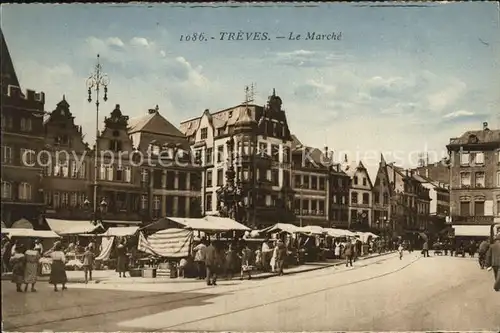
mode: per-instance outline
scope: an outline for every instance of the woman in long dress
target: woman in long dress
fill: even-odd
[[[32,249],[25,251],[26,263],[24,274],[24,281],[25,285],[24,292],[27,292],[28,284],[31,284],[31,291],[36,293],[35,284],[36,284],[39,271],[39,265],[40,267],[39,261],[41,257],[40,253],[35,247]]]
[[[273,272],[275,272],[276,268],[276,263],[278,252],[277,242],[274,243],[274,248],[272,252],[272,255],[270,263],[272,273]]]
[[[23,252],[23,248],[20,244],[16,244],[15,253],[11,256],[10,260],[10,264],[12,268],[12,282],[16,284],[16,288],[17,292],[22,292],[21,286],[24,282],[24,274],[26,262],[26,258]]]
[[[127,251],[125,245],[125,240],[123,239],[117,247],[116,251],[117,253],[117,259],[116,270],[119,274],[119,277],[126,277],[127,265]]]
[[[57,285],[60,284],[62,285],[62,290],[66,290],[67,277],[65,269],[66,258],[64,253],[62,250],[62,245],[59,241],[54,244],[53,250],[50,251],[50,256],[52,260],[51,270],[49,282],[50,284],[54,285],[54,291],[57,292],[58,290]]]

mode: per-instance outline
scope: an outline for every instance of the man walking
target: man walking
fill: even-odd
[[[425,240],[424,245],[423,243],[423,248],[422,252],[424,257],[429,257],[429,245],[428,240]]]
[[[479,259],[479,264],[482,270],[483,269],[485,268],[486,255],[489,249],[490,245],[487,239],[485,239],[480,243],[478,251]]]
[[[348,241],[345,246],[344,251],[344,255],[346,259],[346,267],[349,267],[349,264],[352,268],[353,264],[354,246],[352,242],[350,241]]]
[[[284,264],[287,253],[287,251],[286,247],[284,243],[281,239],[279,239],[276,244],[277,248],[277,256],[276,261],[278,274],[281,276],[285,273],[283,271],[284,267]]]
[[[202,241],[192,250],[196,253],[195,254],[194,260],[196,264],[198,275],[197,279],[201,280],[205,278],[206,271],[205,264],[205,254],[206,250],[205,239],[200,240]]]
[[[210,244],[205,250],[205,257],[206,277],[206,281],[207,285],[216,285],[217,275],[216,271],[219,263],[218,252],[214,244],[214,242],[210,242]]]
[[[500,234],[497,234],[494,240],[494,242],[489,248],[486,258],[486,263],[488,267],[488,270],[492,269],[494,274],[495,279],[494,290],[496,291],[500,291],[500,275],[498,273],[500,266]]]

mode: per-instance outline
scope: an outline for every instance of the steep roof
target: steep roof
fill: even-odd
[[[495,142],[500,143],[500,129],[494,130],[486,129],[481,130],[467,131],[461,136],[456,138],[450,139],[450,145],[460,145],[472,143],[491,143]],[[477,138],[477,142],[471,142],[471,138],[475,138],[473,137]]]
[[[11,85],[19,87],[20,86],[19,82],[8,47],[2,30],[0,28],[1,42],[1,74],[2,92],[6,93],[7,91],[8,85]]]
[[[129,120],[128,132],[131,134],[138,132],[146,132],[163,135],[176,137],[185,138],[185,135],[177,128],[167,120],[157,111],[155,111],[143,116],[135,118]]]

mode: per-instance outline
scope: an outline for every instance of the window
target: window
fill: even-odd
[[[68,206],[69,200],[69,196],[67,192],[63,192],[62,194],[61,192],[61,206],[64,207]]]
[[[53,201],[53,207],[55,208],[59,208],[60,206],[60,193],[58,192],[54,192]]]
[[[496,180],[497,187],[500,187],[500,171],[497,171]]]
[[[21,131],[28,132],[30,132],[32,129],[32,123],[30,118],[21,118]]]
[[[273,186],[279,186],[279,170],[275,169],[274,168],[271,172],[271,181]]]
[[[107,166],[107,180],[109,181],[113,181],[114,177],[113,178],[114,174],[113,176],[114,171],[114,167],[112,166]]]
[[[161,203],[160,196],[156,196],[156,194],[153,198],[153,209],[159,211],[161,207]]]
[[[465,216],[470,216],[470,202],[466,201],[462,201],[461,203],[460,201],[460,215]]]
[[[470,161],[470,155],[469,153],[461,152],[460,157],[460,164],[463,165],[469,165]]]
[[[19,199],[22,200],[31,200],[32,196],[32,189],[30,184],[24,182],[19,184]]]
[[[208,135],[208,131],[207,128],[202,128],[201,131],[201,140],[203,140],[207,139]]]
[[[474,202],[474,215],[477,216],[484,216],[485,214],[485,202],[483,201],[478,201]]]
[[[279,162],[280,145],[271,145],[271,149],[272,157],[273,161]]]
[[[148,209],[147,208],[148,201],[147,199],[147,195],[141,195],[141,204],[140,206],[142,210]]]
[[[48,207],[52,207],[52,192],[50,191],[45,191],[44,194],[44,204]]]
[[[357,185],[358,183],[358,178],[359,177],[355,176],[354,175],[353,180],[354,185]]]
[[[217,147],[217,163],[221,163],[224,159],[224,145],[223,147],[222,145]]]
[[[286,187],[290,187],[290,172],[286,170],[283,170],[283,181],[282,186]]]
[[[118,165],[116,169],[116,179],[114,179],[118,181],[122,181],[124,180],[123,167],[120,165]]]
[[[500,217],[500,200],[497,200],[496,205],[497,203],[496,209],[497,207],[497,215],[499,215]]]
[[[12,152],[11,147],[6,146],[2,146],[2,152],[1,150],[2,156],[2,164],[10,164],[12,161]]]
[[[317,188],[318,183],[317,185],[318,180],[317,182],[317,177],[315,176],[311,176],[311,189],[312,189],[316,190]]]
[[[358,202],[358,193],[356,192],[352,192],[351,195],[351,203],[353,204],[357,204]]]
[[[318,206],[319,214],[322,215],[324,214],[325,202],[323,200],[319,200],[318,202]]]
[[[388,193],[384,193],[383,196],[383,203],[384,205],[388,205],[389,201],[389,197]]]
[[[206,186],[208,187],[212,187],[213,178],[213,174],[212,170],[208,170],[206,173],[206,178],[207,176],[206,182]]]
[[[122,150],[122,145],[121,141],[117,140],[110,140],[110,150],[116,152],[118,152]]]
[[[283,150],[283,160],[282,158],[283,163],[289,163],[290,161],[290,148],[286,147],[284,147]]]
[[[34,166],[36,162],[36,155],[34,150],[26,149],[22,148],[21,151],[21,161],[24,166]]]
[[[295,185],[296,188],[300,187],[302,183],[301,179],[301,175],[295,175],[294,179]]]
[[[365,205],[369,205],[370,201],[369,193],[363,193],[363,204]]]
[[[10,183],[5,181],[2,181],[1,186],[2,184],[1,193],[1,198],[4,199],[11,199],[12,197],[12,188]]]
[[[212,193],[207,193],[205,199],[205,210],[208,211],[212,211],[212,202],[213,204],[212,197]]]
[[[374,192],[373,194],[374,198],[374,202],[375,204],[379,204],[380,202],[380,197],[378,192]]]
[[[323,177],[319,177],[319,190],[325,190],[325,178]]]
[[[72,192],[70,198],[70,206],[72,207],[76,207],[77,205],[77,192]]]
[[[207,148],[205,152],[205,163],[208,164],[212,164],[213,162],[213,148]]]
[[[485,187],[485,173],[483,172],[476,172],[475,175],[475,187]]]
[[[484,153],[482,152],[477,152],[474,157],[474,164],[476,164],[480,165],[484,164]]]
[[[148,170],[144,168],[142,168],[141,171],[141,182],[146,183],[148,182]]]
[[[222,186],[224,183],[224,173],[223,169],[218,169],[217,172],[217,186]]]
[[[131,181],[131,167],[129,166],[125,166],[124,168],[123,166],[124,176],[124,181],[128,183],[132,182]]]
[[[259,155],[263,156],[268,154],[267,149],[267,143],[260,142],[259,145],[259,149],[258,151]]]
[[[469,172],[462,172],[461,175],[461,187],[469,187],[471,184],[471,173]]]
[[[81,162],[80,165],[80,166],[78,170],[78,178],[82,179],[86,178],[86,168],[85,170],[86,165],[85,162]]]
[[[363,178],[363,186],[367,186],[367,179],[365,178]]]
[[[100,166],[100,180],[105,180],[106,178],[106,166],[102,164]]]
[[[71,172],[70,173],[71,178],[76,178],[78,173],[77,170],[77,161],[71,161],[70,164],[71,167],[70,168]]]

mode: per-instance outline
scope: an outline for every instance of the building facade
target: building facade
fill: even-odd
[[[37,160],[38,153],[44,148],[43,123],[45,97],[44,93],[31,90],[22,91],[3,34],[1,32],[2,56],[1,69],[2,97],[1,104],[1,132],[2,138],[1,147],[2,169],[1,178],[2,220],[7,227],[17,227],[16,222],[23,219],[28,221],[35,228],[41,223],[39,217],[43,209],[43,194],[41,190],[41,183],[42,169]]]
[[[372,195],[373,185],[367,170],[361,161],[357,164],[347,163],[343,166],[343,171],[351,178],[349,193],[349,215],[348,213],[349,228],[356,229],[364,229],[372,227],[373,221],[373,200]]]
[[[246,103],[227,109],[211,113],[206,109],[200,117],[181,122],[180,130],[189,138],[194,155],[201,160],[205,170],[203,174],[203,206],[206,214],[216,214],[220,208],[220,204],[217,199],[217,190],[224,186],[229,165],[229,155],[232,154],[236,176],[236,180],[242,187],[245,194],[246,215],[244,219],[247,224],[254,226],[261,226],[275,223],[279,221],[289,221],[293,219],[292,205],[293,199],[293,192],[291,188],[291,147],[292,141],[281,99],[274,91],[265,106]],[[227,142],[232,138],[235,143],[233,152],[229,152]]]
[[[456,138],[451,138],[447,148],[450,154],[451,164],[451,212],[453,225],[477,226],[481,225],[485,226],[499,220],[500,216],[500,130],[490,130],[485,122],[482,130],[474,130],[468,131]],[[466,233],[466,228],[460,228]]]

